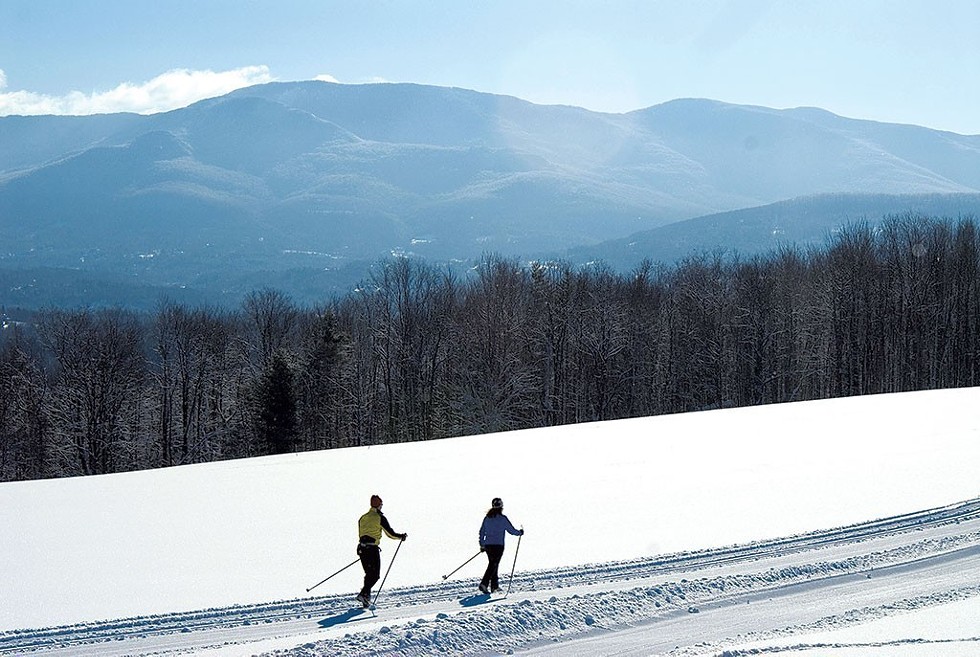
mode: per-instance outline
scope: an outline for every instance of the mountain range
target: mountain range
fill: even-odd
[[[255,286],[277,286],[301,301],[313,301],[349,290],[378,259],[396,254],[417,255],[437,262],[468,261],[488,252],[523,258],[564,257],[576,262],[602,259],[623,268],[641,259],[674,260],[691,249],[722,248],[752,252],[782,240],[811,243],[845,220],[909,211],[969,214],[980,211],[980,137],[845,118],[814,108],[780,110],[693,99],[679,100],[624,114],[597,113],[574,107],[537,105],[514,98],[460,89],[404,84],[345,85],[322,82],[290,82],[250,87],[164,114],[0,117],[0,305],[143,303],[163,292],[187,301],[234,302]]]

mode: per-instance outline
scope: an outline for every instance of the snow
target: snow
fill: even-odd
[[[911,612],[897,613],[853,627],[805,634],[786,639],[751,642],[736,648],[749,654],[782,653],[791,652],[794,657],[812,657],[831,654],[835,657],[858,657],[883,655],[886,649],[888,657],[930,657],[940,654],[946,657],[976,657],[980,650],[980,596],[964,600],[928,607]],[[894,637],[915,637],[917,641],[899,641]],[[828,647],[833,647],[833,653],[829,652]]]
[[[438,628],[455,653],[475,649],[480,633],[514,638],[512,650],[529,649],[528,634],[542,633],[574,655],[574,632],[600,633],[606,642],[598,654],[630,640],[626,632],[612,631],[657,600],[656,581],[628,585],[568,583],[560,601],[550,591],[534,598],[535,580],[556,569],[696,551],[836,527],[976,499],[980,469],[980,389],[971,388],[786,404],[597,423],[442,440],[243,460],[96,477],[0,484],[0,527],[4,528],[0,567],[4,577],[0,632],[308,598],[347,600],[359,588],[361,573],[357,564],[308,594],[306,589],[355,559],[356,521],[376,492],[394,529],[408,533],[385,585],[381,606],[404,607],[408,620],[368,619],[343,627],[313,626],[309,633],[247,645],[244,628],[223,639],[226,647],[205,654],[251,654],[260,650],[293,649],[295,654],[318,654],[317,641],[332,639],[367,648],[379,633],[412,643],[404,634]],[[855,627],[811,627],[783,637],[749,637],[733,649],[842,657],[884,654],[872,644],[894,641],[887,654],[959,656],[980,651],[977,593],[941,580],[935,593],[909,592],[907,598],[923,597],[919,608],[876,610]],[[525,529],[517,564],[522,596],[459,613],[436,602],[453,585],[468,595],[486,563],[479,557],[442,585],[442,576],[476,553],[478,526],[492,497],[501,496],[512,523]],[[707,592],[671,574],[658,585],[683,586],[692,598]],[[570,605],[579,611],[576,622],[555,620]],[[510,536],[501,571],[511,564],[516,543]],[[384,539],[382,559],[386,568],[396,544]],[[761,577],[744,575],[746,588],[768,586]],[[945,643],[913,643],[910,638],[941,639]],[[949,600],[939,594],[948,589],[960,592]],[[789,568],[786,582],[799,580]]]

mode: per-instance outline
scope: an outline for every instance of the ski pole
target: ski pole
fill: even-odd
[[[322,580],[316,584],[306,589],[307,593],[308,592],[319,586],[336,575],[357,563],[360,559],[358,558],[349,564]]]
[[[446,575],[441,576],[445,580],[458,571],[478,556],[484,551],[482,549],[474,555],[468,559],[462,564],[454,570]]]
[[[405,541],[403,540],[399,541],[399,542],[395,552],[382,580],[381,584],[379,587],[371,604],[376,606],[376,602],[384,585],[395,559],[396,558],[401,545]]]
[[[509,580],[507,593],[504,595],[509,595],[513,581],[514,572],[516,568],[516,563],[519,550],[520,544],[523,534],[518,536],[518,542],[515,551],[515,555]],[[523,533],[523,527],[522,530]]]

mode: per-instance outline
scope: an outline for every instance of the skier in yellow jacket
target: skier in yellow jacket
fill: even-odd
[[[383,531],[389,538],[404,541],[408,534],[395,532],[382,512],[382,499],[377,495],[372,495],[370,499],[371,508],[361,516],[358,523],[359,541],[357,551],[365,574],[363,588],[356,597],[357,601],[365,608],[370,607],[371,589],[380,578],[380,542]]]

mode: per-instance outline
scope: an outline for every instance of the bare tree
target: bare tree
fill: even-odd
[[[134,447],[133,422],[138,406],[141,380],[144,375],[141,328],[135,315],[118,310],[92,311],[83,310],[71,312],[57,311],[43,316],[40,326],[41,335],[57,362],[56,383],[49,408],[56,445],[70,472],[81,474],[99,474],[128,469]]]
[[[48,474],[48,440],[45,410],[47,404],[48,386],[41,366],[40,351],[34,337],[15,327],[4,329],[0,337],[0,381],[5,382],[0,388],[0,480],[36,479]]]
[[[482,433],[523,428],[539,424],[539,397],[531,347],[529,310],[531,299],[528,273],[512,261],[486,256],[479,265],[476,278],[466,289],[461,299],[454,362],[453,399],[460,417],[462,433]]]
[[[235,347],[242,343],[234,338],[238,327],[237,318],[207,307],[192,309],[165,302],[158,310],[151,328],[153,350],[152,377],[156,402],[153,406],[158,434],[160,464],[164,466],[212,460],[222,453],[228,407],[237,401],[235,373],[244,363],[244,359],[237,356]]]
[[[383,431],[388,441],[423,440],[441,435],[448,419],[440,412],[443,387],[436,384],[442,379],[448,353],[448,337],[456,306],[456,289],[453,277],[430,266],[405,258],[397,258],[378,268],[368,285],[374,292],[368,297],[373,304],[374,330],[371,334],[373,362],[377,364],[377,396],[383,403],[384,420]]]
[[[299,371],[296,379],[297,413],[301,438],[307,449],[320,449],[344,446],[347,385],[346,364],[350,356],[349,337],[341,333],[333,310],[316,309],[301,318]]]
[[[252,365],[258,370],[262,370],[269,364],[276,353],[288,349],[297,326],[298,310],[288,296],[278,290],[265,289],[248,294],[243,302],[243,308],[254,338],[251,343],[258,355]]]

